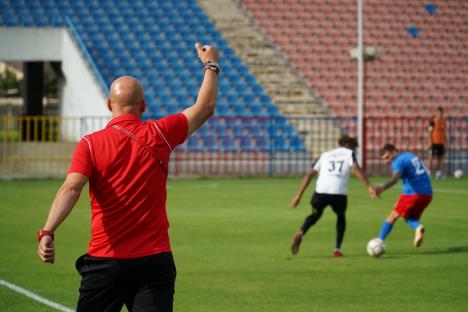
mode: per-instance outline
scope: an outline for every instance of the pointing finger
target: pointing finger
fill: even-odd
[[[205,46],[207,45],[203,46],[198,42],[196,42],[195,47],[196,48],[198,53],[207,51],[207,46]]]

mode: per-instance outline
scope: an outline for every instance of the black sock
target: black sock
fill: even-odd
[[[341,244],[342,244],[346,227],[346,218],[344,213],[337,214],[337,218],[336,229],[337,233],[336,240],[336,248],[339,249],[341,248]]]
[[[305,236],[306,233],[309,229],[311,227],[320,219],[322,215],[322,211],[314,210],[314,212],[305,219],[304,223],[301,228],[301,230]]]

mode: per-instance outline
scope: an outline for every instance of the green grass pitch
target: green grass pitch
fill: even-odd
[[[178,270],[175,300],[175,311],[212,312],[283,311],[468,311],[468,179],[434,181],[435,198],[421,219],[427,228],[426,242],[417,250],[412,247],[413,232],[400,219],[387,240],[387,254],[378,259],[368,256],[365,249],[367,241],[376,236],[385,217],[390,211],[399,192],[399,185],[387,191],[380,200],[369,199],[364,187],[355,179],[351,179],[347,219],[347,230],[343,247],[344,258],[331,258],[335,236],[335,216],[328,207],[321,220],[307,233],[298,256],[292,256],[289,247],[293,235],[310,211],[309,201],[313,188],[309,188],[299,207],[295,209],[288,208],[291,197],[298,189],[300,178],[254,179],[224,179],[170,180],[168,184],[168,209],[171,225],[170,236]],[[0,278],[34,292],[48,299],[73,308],[78,295],[79,277],[74,268],[74,260],[85,251],[90,231],[90,216],[87,191],[84,192],[76,208],[56,233],[57,259],[54,265],[40,263],[36,255],[35,233],[43,225],[51,202],[61,182],[56,180],[0,181]],[[54,311],[0,285],[0,311]]]

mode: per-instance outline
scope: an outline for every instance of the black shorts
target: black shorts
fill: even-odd
[[[432,155],[435,156],[443,156],[445,153],[445,148],[443,144],[432,144]]]
[[[323,212],[324,209],[329,205],[331,206],[334,212],[338,214],[346,212],[347,206],[347,195],[336,194],[332,194],[314,193],[314,194],[311,200],[311,204],[313,208],[319,212]]]
[[[86,254],[77,259],[76,268],[82,277],[80,289],[80,295],[77,307],[77,311],[87,312],[92,311],[100,312],[107,311],[121,311],[124,303],[129,311],[145,311],[169,312],[173,310],[173,298],[175,287],[176,268],[171,253],[162,253],[133,259],[118,259],[93,257]]]

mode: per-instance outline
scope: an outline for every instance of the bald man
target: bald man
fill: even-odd
[[[214,112],[218,86],[219,57],[215,48],[196,43],[196,48],[199,60],[204,64],[204,78],[195,104],[180,113],[157,120],[140,121],[146,107],[143,89],[138,80],[128,76],[118,78],[111,85],[107,106],[113,117],[105,129],[83,137],[77,146],[67,175],[53,202],[45,225],[38,233],[38,254],[41,260],[48,263],[55,263],[54,232],[67,217],[76,203],[85,184],[89,181],[92,218],[91,231],[92,235],[87,252],[76,261],[76,268],[82,277],[77,311],[120,311],[124,303],[129,311],[172,311],[176,272],[168,235],[169,224],[166,213],[166,183],[171,151],[206,122]]]

